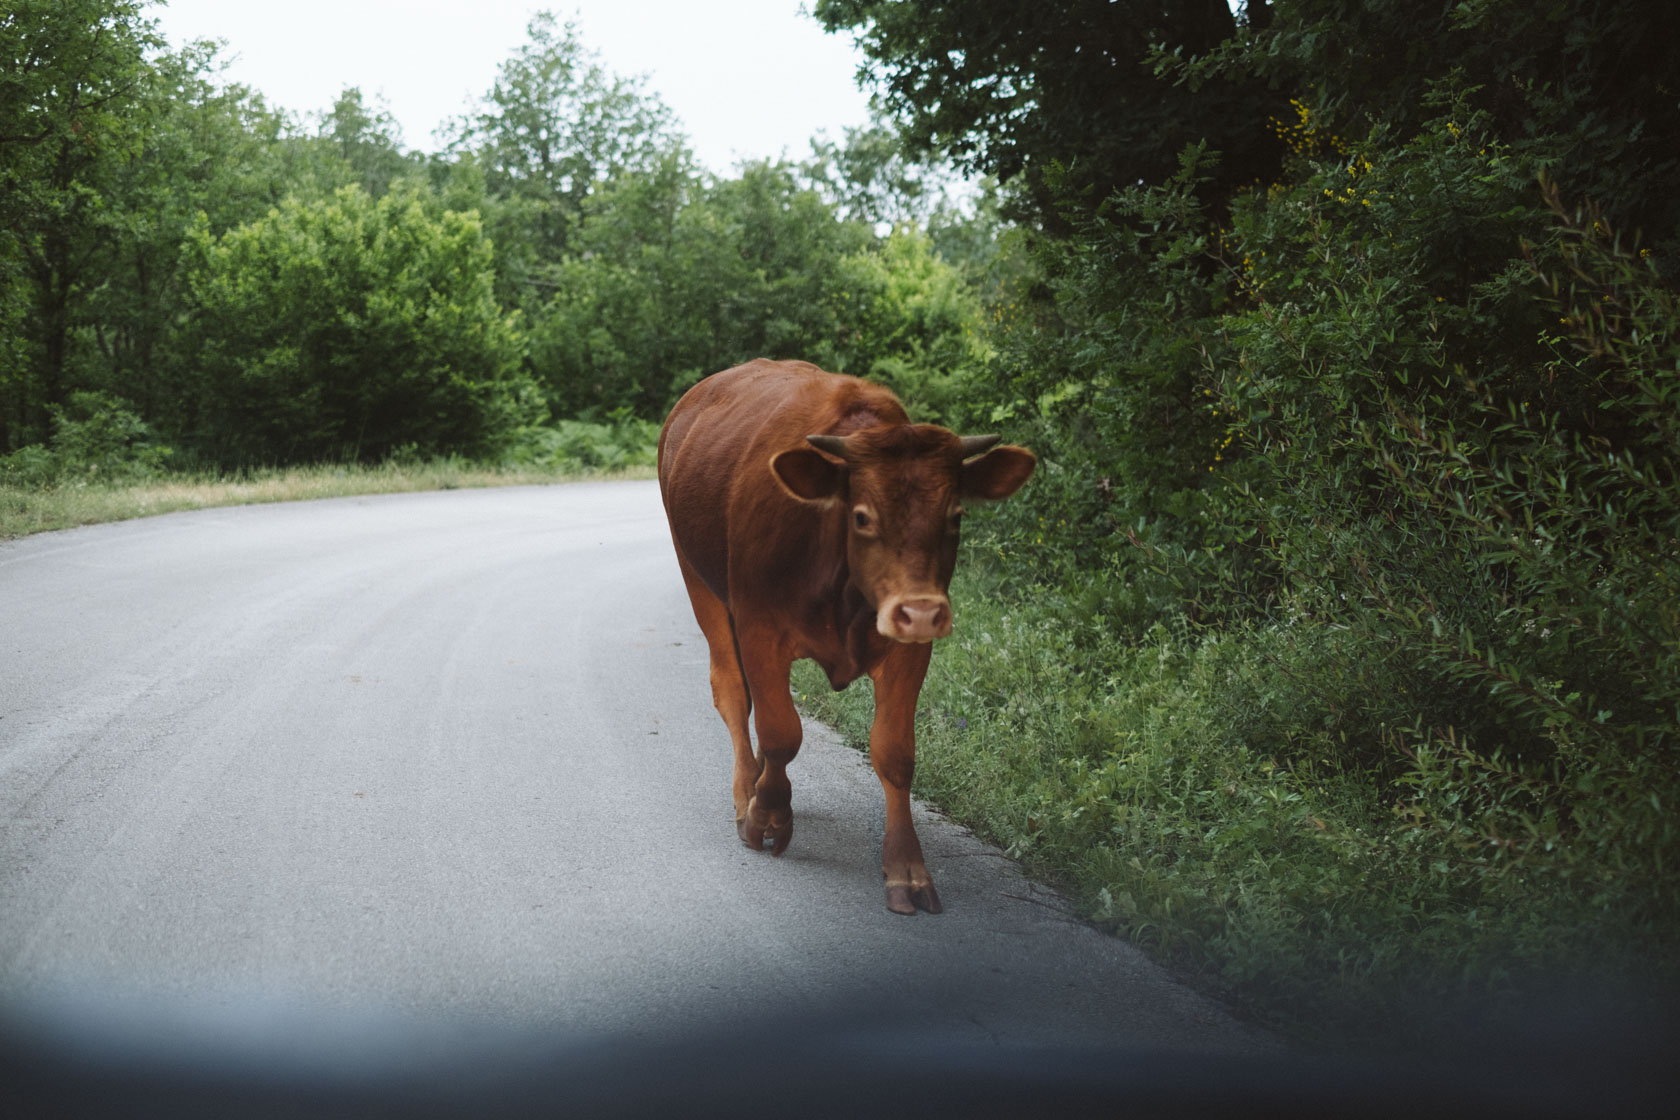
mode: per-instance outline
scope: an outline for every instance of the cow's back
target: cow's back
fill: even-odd
[[[791,556],[819,547],[819,538],[829,535],[821,509],[787,495],[773,477],[769,463],[778,452],[803,446],[806,434],[847,434],[869,427],[907,422],[899,400],[882,387],[852,377],[828,373],[809,363],[759,360],[708,376],[689,390],[671,412],[662,431],[659,448],[659,479],[675,545],[685,560],[720,599],[730,601],[732,553],[738,570],[745,561],[763,565],[766,570],[785,566]]]

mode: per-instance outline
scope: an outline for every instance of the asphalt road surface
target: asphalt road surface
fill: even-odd
[[[784,858],[746,851],[733,830],[728,734],[710,706],[706,650],[683,593],[654,483],[631,482],[399,495],[203,511],[48,534],[0,545],[0,1007],[16,1009],[83,1000],[203,1010],[210,1018],[257,1006],[563,1030],[573,1035],[631,1038],[740,1023],[789,1023],[854,1009],[930,1026],[965,1044],[1088,1045],[1231,1054],[1264,1054],[1275,1043],[1174,981],[1128,946],[1084,926],[998,852],[920,807],[918,824],[946,913],[902,918],[885,911],[879,873],[882,794],[863,757],[814,725],[791,771],[799,833]]]

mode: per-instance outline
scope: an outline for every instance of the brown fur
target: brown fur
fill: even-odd
[[[940,909],[909,815],[908,791],[914,766],[914,711],[934,639],[950,629],[947,589],[955,565],[961,500],[1005,498],[1030,477],[1034,457],[1022,448],[1001,447],[965,463],[959,436],[933,425],[911,425],[901,403],[885,388],[803,363],[760,360],[713,375],[693,387],[673,409],[660,436],[659,475],[673,540],[695,613],[710,646],[713,698],[735,747],[735,804],[738,832],[754,848],[768,838],[779,855],[792,837],[791,786],[784,771],[800,746],[801,728],[788,691],[788,667],[800,656],[817,660],[836,689],[867,673],[877,689],[870,755],[887,797],[887,827],[882,857],[889,907],[898,912]],[[807,434],[846,437],[821,452],[805,441]],[[753,750],[746,723],[756,707],[757,754]]]

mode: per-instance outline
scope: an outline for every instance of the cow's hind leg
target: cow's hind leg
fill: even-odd
[[[754,754],[747,724],[752,710],[751,694],[742,671],[733,624],[727,607],[704,583],[679,555],[679,562],[696,618],[709,646],[710,680],[714,704],[729,731],[734,753],[733,800],[738,832],[746,839],[743,827],[754,786],[762,769]]]
[[[931,643],[896,646],[872,675],[875,688],[875,714],[870,735],[870,760],[886,795],[886,820],[882,859],[888,910],[902,914],[913,914],[920,910],[938,914],[942,908],[911,819],[910,792],[915,763],[914,721],[917,699],[931,656]]]
[[[774,855],[781,855],[789,846],[792,834],[791,783],[785,770],[798,751],[802,740],[802,726],[789,689],[789,670],[792,659],[779,634],[764,631],[740,636],[741,662],[751,693],[757,700],[754,720],[762,768],[756,779],[741,830],[742,839],[752,848],[760,848],[765,840],[772,840]]]

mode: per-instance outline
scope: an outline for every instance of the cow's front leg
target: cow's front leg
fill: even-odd
[[[875,690],[875,713],[870,735],[870,758],[886,798],[886,820],[882,864],[888,910],[901,914],[914,914],[918,909],[937,914],[942,908],[925,862],[923,852],[911,819],[910,792],[915,764],[914,721],[918,696],[931,658],[931,643],[896,645],[872,674]]]
[[[783,648],[779,636],[762,633],[742,633],[740,645],[742,663],[754,703],[754,719],[760,768],[743,818],[737,824],[742,841],[757,851],[770,839],[774,856],[787,850],[792,837],[791,784],[786,771],[802,743],[802,725],[790,692],[789,677],[792,655]]]

